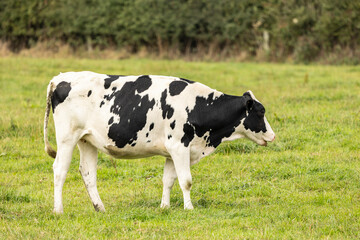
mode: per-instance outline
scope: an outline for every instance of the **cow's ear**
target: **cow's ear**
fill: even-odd
[[[249,111],[252,109],[254,102],[252,98],[250,93],[249,92],[245,92],[243,95],[243,96],[245,100],[245,102],[246,110]]]
[[[246,109],[249,111],[252,109],[254,101],[252,100],[254,99],[247,99],[246,104]]]

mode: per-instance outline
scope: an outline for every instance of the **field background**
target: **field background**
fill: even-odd
[[[110,238],[125,239],[143,238],[192,239],[360,239],[360,233],[360,144],[360,68],[353,66],[316,66],[258,63],[241,63],[227,62],[213,63],[139,59],[133,58],[125,60],[44,59],[17,57],[0,58],[0,239],[106,239]],[[160,157],[135,160],[114,160],[103,154],[99,153],[98,176],[98,188],[107,212],[95,213],[78,170],[79,155],[76,149],[64,188],[64,215],[58,216],[53,214],[53,186],[52,159],[45,154],[42,133],[47,83],[52,77],[60,72],[88,70],[110,74],[156,74],[177,76],[201,82],[226,93],[240,95],[250,88],[266,108],[268,120],[277,135],[276,141],[265,148],[244,139],[221,145],[216,152],[192,167],[193,184],[192,197],[195,211],[183,211],[182,192],[176,183],[171,194],[172,208],[165,210],[159,208],[162,191],[162,175],[164,159]],[[50,126],[50,141],[55,147],[54,128]]]
[[[314,0],[310,1],[292,0],[283,1],[273,0],[173,0],[76,0],[19,0],[17,1],[0,1],[0,54],[7,52],[46,56],[50,54],[62,55],[93,56],[100,55],[104,58],[115,57],[127,57],[135,54],[155,57],[176,59],[181,58],[203,60],[226,60],[230,57],[237,60],[278,61],[293,61],[299,63],[320,62],[329,64],[360,64],[360,1],[348,0]]]

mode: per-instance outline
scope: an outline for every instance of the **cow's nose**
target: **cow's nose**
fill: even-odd
[[[272,142],[275,140],[276,136],[275,134],[273,138],[271,141]]]

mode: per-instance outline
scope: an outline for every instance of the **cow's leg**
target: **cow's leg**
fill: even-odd
[[[163,192],[161,204],[160,208],[166,208],[170,207],[170,193],[172,188],[174,184],[174,182],[177,177],[174,164],[172,159],[170,158],[166,158],[165,166],[164,166],[163,185]]]
[[[191,202],[190,193],[191,188],[192,184],[192,179],[190,169],[190,153],[188,148],[180,147],[176,147],[175,143],[171,148],[172,149],[168,149],[173,160],[180,187],[181,187],[183,193],[184,201],[184,209],[193,209],[193,206]]]
[[[97,164],[98,159],[97,156],[97,149],[89,143],[83,140],[78,141],[78,145],[80,152],[80,163],[79,170],[81,174],[88,193],[96,211],[104,212],[105,210],[104,206],[100,198],[97,188],[96,180]]]
[[[74,147],[76,145],[72,144],[68,144],[62,143],[58,145],[58,149],[56,157],[53,165],[54,177],[54,213],[63,213],[62,192],[63,187],[65,180],[70,164]]]

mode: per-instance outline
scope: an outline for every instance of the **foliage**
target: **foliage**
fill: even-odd
[[[360,164],[359,105],[360,97],[359,68],[347,66],[343,67],[236,63],[212,63],[131,59],[118,61],[110,60],[7,58],[0,58],[0,239],[136,239],[140,238],[169,239],[359,239],[360,222]],[[250,88],[265,107],[267,118],[277,135],[276,141],[265,148],[244,139],[220,145],[216,152],[192,167],[193,184],[192,195],[195,211],[184,211],[181,190],[176,182],[171,197],[172,208],[165,210],[160,209],[164,157],[132,160],[112,160],[104,154],[99,153],[98,176],[98,188],[106,209],[106,213],[95,213],[78,170],[79,164],[79,153],[75,152],[64,187],[64,215],[58,217],[52,213],[53,201],[53,186],[52,159],[44,153],[42,129],[45,105],[46,88],[51,77],[61,72],[87,70],[111,74],[150,74],[173,75],[201,82],[226,93],[240,95]],[[55,146],[54,130],[51,123],[49,131],[51,144]]]
[[[245,52],[253,56],[257,54],[263,43],[263,32],[267,30],[270,34],[270,51],[268,55],[274,59],[282,59],[294,54],[297,61],[302,62],[312,61],[321,55],[330,52],[334,52],[336,47],[343,49],[350,49],[352,54],[359,54],[355,51],[360,42],[360,2],[348,0],[317,0],[313,1],[301,0],[272,0],[260,1],[246,0],[242,1],[230,0],[219,1],[215,0],[134,0],[80,0],[76,1],[66,0],[18,0],[18,1],[0,1],[0,39],[9,42],[12,50],[17,51],[25,47],[30,47],[40,41],[62,41],[72,46],[74,50],[82,46],[90,50],[95,47],[102,48],[112,47],[128,49],[132,52],[137,52],[144,48],[157,52],[161,55],[165,52],[174,51],[183,54],[191,53],[196,54],[202,51],[219,53],[226,51],[230,54]]]

